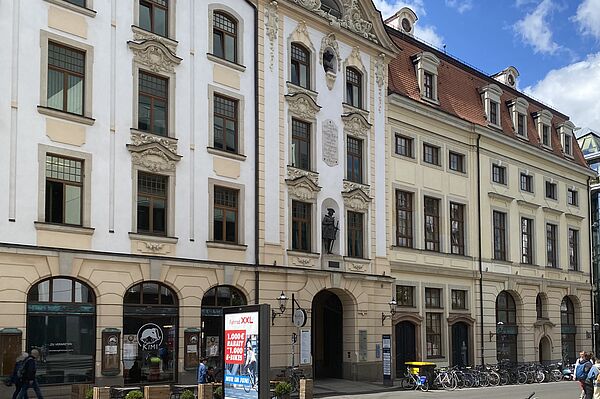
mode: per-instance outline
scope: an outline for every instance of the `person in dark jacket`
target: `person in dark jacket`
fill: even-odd
[[[44,399],[36,379],[37,364],[36,363],[37,359],[40,357],[40,353],[37,349],[33,349],[28,357],[24,361],[22,367],[23,367],[22,374],[22,381],[21,379],[22,386],[17,399],[27,399],[28,395],[29,387],[33,389],[38,399]]]
[[[19,393],[22,387],[21,379],[19,375],[19,371],[23,365],[23,363],[29,355],[27,352],[23,352],[17,359],[14,367],[13,372],[10,378],[10,383],[15,385],[15,391],[12,396],[12,399],[17,399]]]

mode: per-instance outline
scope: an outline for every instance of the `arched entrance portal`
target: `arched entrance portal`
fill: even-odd
[[[343,307],[340,299],[335,293],[325,290],[320,292],[313,298],[312,307],[312,333],[313,339],[312,352],[315,378],[342,378],[343,374]]]
[[[551,357],[551,345],[550,341],[548,337],[544,336],[540,340],[538,348],[539,360],[540,364],[547,364],[552,360]]]
[[[416,328],[415,324],[409,321],[401,321],[395,325],[396,357],[396,377],[403,377],[406,371],[406,367],[405,362],[417,360],[416,347]]]
[[[452,325],[452,366],[467,366],[469,363],[469,324],[462,322],[458,322]]]

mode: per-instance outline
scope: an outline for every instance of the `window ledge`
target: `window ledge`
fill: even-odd
[[[178,242],[178,238],[176,237],[161,236],[141,233],[129,232],[129,238],[133,240],[142,240],[152,242],[164,243],[171,244],[175,244]]]
[[[421,99],[426,102],[435,105],[440,105],[440,103],[438,99],[432,99],[428,97],[424,96],[426,95],[421,95]]]
[[[176,145],[178,141],[178,138],[167,135],[166,136],[157,134],[149,131],[146,131],[140,130],[136,128],[130,128],[130,133],[142,134],[147,135],[154,137],[171,141]]]
[[[220,64],[241,72],[245,72],[246,68],[246,66],[232,62],[223,58],[217,56],[211,53],[206,53],[207,57],[209,60]]]
[[[207,152],[213,155],[215,155],[233,159],[240,161],[245,161],[247,157],[245,155],[234,153],[229,152],[219,149],[212,147],[207,147]]]
[[[290,81],[286,81],[286,85],[288,90],[288,95],[299,94],[297,93],[302,93],[306,94],[312,98],[315,102],[316,103],[318,95],[318,92],[315,91],[295,84]]]
[[[307,251],[296,250],[288,249],[287,251],[287,255],[290,256],[297,256],[306,257],[314,259],[318,259],[320,257],[320,253],[315,253]]]
[[[146,38],[143,40],[149,40],[153,37],[160,38],[158,39],[163,40],[169,45],[176,48],[178,44],[179,43],[175,40],[166,36],[161,35],[151,31],[144,29],[139,26],[135,25],[131,25],[132,31],[137,34],[141,36],[144,36]]]
[[[247,245],[242,244],[238,244],[226,242],[214,241],[206,241],[206,244],[208,248],[215,248],[232,250],[239,251],[246,251],[247,247]]]
[[[363,258],[347,256],[345,256],[343,257],[344,261],[356,262],[357,263],[369,264],[371,261],[371,259],[367,258]]]
[[[94,228],[85,227],[81,226],[70,225],[45,222],[35,221],[34,224],[36,230],[41,230],[58,232],[76,234],[89,235],[93,235],[95,230]]]
[[[90,126],[94,125],[95,119],[87,117],[66,112],[46,107],[42,106],[37,107],[39,113],[44,115],[62,119],[73,122],[84,124]]]
[[[518,139],[529,142],[529,138],[525,135],[521,135],[516,132],[515,131],[515,135]]]
[[[369,111],[363,108],[357,107],[345,102],[343,102],[342,105],[343,110],[344,114],[349,114],[356,113],[361,115],[366,119],[368,120],[369,112]]]
[[[90,17],[95,18],[97,11],[84,7],[79,6],[68,2],[64,0],[44,0],[51,4],[56,5],[61,7],[84,15]]]

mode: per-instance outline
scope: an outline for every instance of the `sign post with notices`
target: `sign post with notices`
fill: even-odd
[[[223,373],[224,377],[223,388],[224,399],[254,399],[265,398],[269,396],[270,342],[269,331],[270,311],[270,305],[258,305],[240,306],[224,308],[224,330]]]
[[[383,374],[383,385],[388,386],[393,385],[392,378],[392,371],[391,348],[391,334],[383,334],[382,337],[382,352]]]

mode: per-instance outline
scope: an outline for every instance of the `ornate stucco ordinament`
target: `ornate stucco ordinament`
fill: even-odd
[[[278,12],[278,2],[274,0],[265,6],[265,31],[270,43],[270,70],[273,71],[275,49],[278,32],[279,21]]]
[[[285,95],[286,101],[287,99],[290,114],[297,117],[310,120],[315,119],[317,114],[321,108],[315,101],[311,96],[305,93],[297,92],[299,93]]]
[[[133,164],[153,172],[175,172],[177,162],[182,158],[176,153],[177,147],[175,140],[159,136],[151,135],[136,131],[131,133],[131,144],[127,144],[127,148],[131,153]]]
[[[321,190],[321,187],[314,183],[312,179],[315,177],[303,176],[293,180],[286,179],[290,196],[302,201],[308,201],[315,200],[319,191]]]
[[[352,114],[342,115],[342,119],[344,123],[344,131],[348,134],[354,136],[358,138],[364,139],[368,138],[368,134],[371,128],[371,124],[366,120],[364,116],[358,113],[350,113]]]
[[[176,43],[153,34],[144,32],[138,29],[134,30],[134,40],[128,42],[129,48],[134,52],[134,61],[154,72],[158,73],[162,72],[167,73],[173,73],[176,66],[180,64],[182,59],[176,56],[175,52],[176,48]]]
[[[351,210],[360,212],[364,212],[368,211],[372,199],[370,196],[370,189],[368,185],[353,182],[344,180],[343,184],[343,188],[342,195],[345,207]]]
[[[301,169],[287,165],[287,176],[286,180],[292,181],[304,177],[308,178],[315,186],[318,186],[318,180],[319,174],[315,172],[310,171]]]

